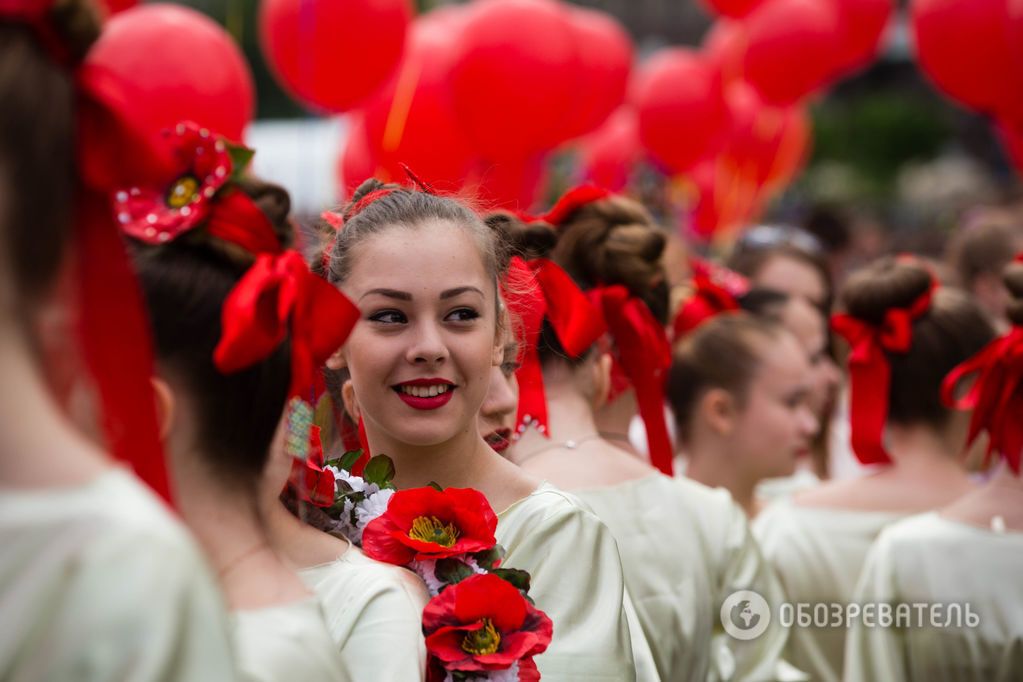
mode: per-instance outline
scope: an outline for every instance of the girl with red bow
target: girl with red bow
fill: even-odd
[[[853,601],[861,603],[938,603],[959,606],[960,614],[947,608],[948,627],[935,628],[853,627],[846,638],[844,679],[855,682],[882,679],[896,681],[940,679],[955,670],[956,679],[1007,682],[1018,677],[1023,665],[1023,584],[1018,577],[1023,573],[1023,482],[1020,463],[1023,452],[1023,263],[1018,260],[1005,268],[1004,281],[1012,297],[1006,311],[1012,328],[946,376],[943,388],[945,404],[972,412],[968,441],[972,441],[984,431],[988,437],[988,451],[1002,460],[989,482],[936,511],[924,513],[888,526],[880,534],[867,556]],[[974,616],[961,612],[967,603]]]
[[[492,449],[479,431],[477,418],[488,390],[492,369],[504,362],[506,338],[499,289],[507,264],[500,242],[474,211],[455,199],[369,180],[360,187],[325,253],[326,277],[358,305],[361,315],[347,344],[327,362],[330,369],[350,372],[349,409],[356,420],[361,419],[370,452],[392,457],[397,473],[393,482],[399,490],[436,483],[446,488],[474,488],[482,493],[497,512],[496,540],[508,551],[502,563],[531,573],[530,595],[554,622],[554,636],[547,651],[535,658],[543,680],[634,680],[628,624],[622,611],[623,584],[616,544],[605,526],[570,497],[534,479]],[[319,324],[330,325],[335,322],[325,315]]]
[[[289,197],[283,189],[243,176],[251,152],[223,141],[195,124],[183,123],[167,134],[169,162],[162,180],[125,186],[116,192],[112,201],[116,217],[129,240],[149,311],[158,367],[153,379],[163,435],[182,516],[202,543],[217,573],[233,621],[232,634],[238,665],[247,678],[272,681],[296,678],[343,680],[351,678],[326,627],[321,605],[295,573],[268,523],[268,518],[288,511],[265,501],[278,495],[289,476],[301,499],[317,499],[317,477],[305,475],[323,463],[306,461],[320,364],[343,343],[358,313],[344,296],[311,273],[301,255],[288,248],[292,240]],[[312,324],[314,314],[330,314],[336,325],[326,330]]]
[[[107,198],[120,174],[148,153],[146,143],[122,120],[120,84],[110,72],[80,64],[100,30],[94,6],[81,0],[3,0],[0,4],[0,198],[0,472],[0,620],[3,624],[0,677],[10,680],[236,680],[223,604],[200,550],[166,504],[172,499],[159,443],[150,385],[151,359],[140,300]],[[117,457],[135,470],[114,463]]]
[[[832,318],[833,329],[847,341],[851,408],[850,421],[852,449],[862,463],[875,466],[874,471],[862,478],[829,482],[768,507],[755,521],[754,530],[768,559],[775,565],[792,602],[850,602],[869,547],[883,528],[906,516],[944,506],[973,488],[958,457],[965,447],[967,417],[945,407],[940,400],[943,376],[990,341],[994,332],[978,307],[961,293],[937,286],[929,270],[917,259],[902,257],[881,259],[851,276],[840,297],[844,312]],[[795,628],[790,638],[789,659],[819,680],[839,680],[843,669],[844,628]]]

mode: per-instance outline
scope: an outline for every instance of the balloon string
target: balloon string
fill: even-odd
[[[417,59],[406,58],[400,73],[395,92],[387,118],[382,145],[384,151],[393,152],[399,145],[403,136],[409,113],[418,83],[422,68],[421,60]]]

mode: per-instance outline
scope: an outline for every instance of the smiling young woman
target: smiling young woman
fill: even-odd
[[[497,540],[508,551],[503,563],[528,571],[532,577],[530,596],[554,621],[554,637],[549,649],[536,660],[544,679],[634,680],[629,632],[623,609],[623,579],[616,545],[605,525],[565,494],[539,482],[494,451],[481,434],[477,418],[486,397],[493,370],[505,361],[504,316],[497,287],[506,265],[499,240],[474,212],[456,200],[367,180],[358,191],[326,253],[326,276],[358,306],[361,316],[345,346],[328,361],[328,368],[349,370],[351,407],[363,421],[369,449],[393,457],[397,472],[394,482],[399,489],[425,486],[432,481],[446,487],[479,489],[498,513]]]

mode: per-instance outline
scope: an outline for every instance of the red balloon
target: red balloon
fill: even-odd
[[[725,86],[743,79],[743,62],[748,40],[747,33],[742,22],[720,19],[713,24],[703,39],[701,53],[708,64],[720,71]]]
[[[916,40],[917,57],[921,67],[940,89],[953,98],[968,106],[988,113],[1003,112],[1011,115],[1018,110],[1023,110],[1023,79],[1018,68],[1013,68],[1013,51],[1009,37],[1010,24],[1006,0],[914,0],[911,4],[911,18]]]
[[[98,0],[97,4],[108,17],[134,7],[138,5],[138,0]]]
[[[577,97],[573,112],[566,119],[569,129],[566,140],[591,131],[603,123],[624,101],[632,66],[633,50],[631,40],[623,27],[612,17],[604,12],[582,8],[570,8],[570,14],[575,33],[580,72],[580,81],[576,87]]]
[[[261,44],[265,57],[281,84],[302,103],[317,110],[336,112],[348,110],[371,94],[386,81],[400,60],[412,10],[408,0],[263,0],[259,16]]]
[[[253,117],[255,103],[253,79],[247,63],[234,41],[220,25],[201,13],[182,6],[166,4],[147,4],[125,11],[109,19],[97,43],[89,53],[87,63],[100,65],[117,74],[134,95],[129,114],[144,129],[156,134],[184,120],[190,120],[232,140],[241,140],[246,127]]]
[[[723,94],[720,73],[705,62],[697,53],[685,48],[670,48],[657,53],[639,69],[631,97],[638,113],[640,139],[645,147],[656,159],[675,172],[680,172],[689,168],[718,144],[728,122],[728,116]]]
[[[502,209],[517,211],[528,211],[538,202],[544,182],[544,170],[546,158],[544,154],[536,154],[525,160],[479,161],[467,183],[466,191],[475,195],[485,210]]]
[[[391,178],[378,170],[378,165],[366,135],[365,126],[362,116],[358,114],[349,117],[349,125],[346,140],[338,161],[338,176],[341,200],[346,201],[351,197],[355,190],[364,180],[374,177],[386,181]]]
[[[765,0],[702,0],[703,4],[711,11],[721,16],[736,18],[741,18],[746,16]]]
[[[1009,160],[1021,176],[1023,176],[1023,126],[1019,126],[1003,121],[999,121],[996,125],[997,130],[1004,149]]]
[[[788,184],[805,162],[810,141],[810,125],[803,107],[796,105],[782,108],[766,105],[749,85],[737,84],[729,88],[726,96],[732,118],[731,132],[720,159],[734,173],[757,187]]]
[[[378,161],[392,177],[402,177],[400,163],[406,164],[419,176],[440,190],[454,191],[460,188],[477,156],[461,129],[450,96],[450,71],[465,11],[453,8],[426,14],[414,22],[400,66],[387,84],[364,107],[367,136],[378,157]]]
[[[579,141],[579,163],[583,180],[614,192],[620,192],[627,186],[632,169],[642,156],[642,149],[639,138],[637,114],[631,108],[624,106],[617,111],[597,130]]]
[[[837,46],[841,34],[836,12],[832,4],[818,0],[768,0],[749,15],[745,23],[748,34],[748,45],[744,55],[744,78],[755,87],[768,103],[786,105],[794,103],[824,86],[837,69]]]
[[[452,72],[452,93],[456,111],[464,130],[478,152],[490,159],[521,158],[552,148],[565,139],[566,127],[563,122],[570,113],[576,97],[579,63],[571,18],[564,6],[549,0],[491,0],[472,4]]]
[[[893,11],[893,0],[833,0],[838,11],[839,22],[841,29],[839,67],[843,70],[854,70],[869,64],[875,57]]]

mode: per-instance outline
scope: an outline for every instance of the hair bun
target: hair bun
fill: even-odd
[[[1019,261],[1013,261],[1006,266],[1003,272],[1003,280],[1012,298],[1006,308],[1006,312],[1007,316],[1012,323],[1016,325],[1023,325],[1023,262]]]
[[[376,178],[372,177],[365,180],[357,187],[352,196],[351,200],[346,208],[346,214],[348,209],[356,204],[372,192],[388,187],[389,186]]]
[[[505,211],[496,211],[486,216],[485,221],[487,225],[497,233],[498,237],[506,246],[511,255],[516,255],[526,259],[545,258],[549,256],[556,246],[558,241],[558,234],[551,225],[543,222],[536,222],[526,223],[513,214]]]
[[[841,299],[847,314],[872,324],[881,324],[887,312],[892,309],[909,307],[933,286],[933,276],[917,259],[889,257],[880,259],[850,276],[843,290]]]

